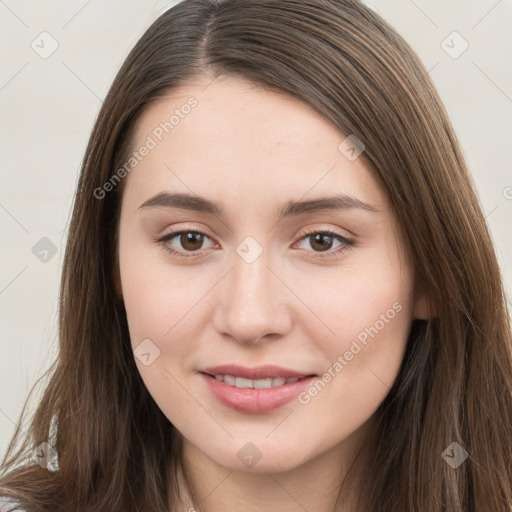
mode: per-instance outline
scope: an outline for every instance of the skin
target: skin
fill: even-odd
[[[425,298],[414,294],[413,275],[385,191],[373,175],[363,155],[351,162],[337,147],[347,137],[306,104],[288,95],[264,90],[242,79],[221,77],[214,80],[204,78],[181,86],[143,112],[134,137],[135,147],[143,145],[148,135],[191,95],[197,99],[198,105],[125,177],[119,231],[118,292],[124,299],[133,349],[148,338],[161,352],[148,367],[135,358],[142,379],[159,407],[184,438],[184,460],[201,500],[200,512],[224,510],[270,511],[332,511],[343,475],[374,429],[375,413],[398,374],[412,318],[426,318]],[[216,401],[197,370],[229,362],[247,366],[272,364],[322,376],[350,347],[353,340],[397,303],[402,307],[307,405],[294,400],[271,412],[253,414],[234,411]],[[335,193],[347,194],[376,207],[377,213],[356,208],[312,213],[278,220],[278,211],[288,201],[320,198]],[[162,191],[186,192],[222,203],[226,217],[176,208],[139,206]],[[178,251],[200,254],[197,258],[171,254],[155,239],[180,228],[205,233],[204,242],[187,245],[179,235],[165,243]],[[324,253],[304,231],[317,233],[328,228],[356,242],[335,254],[342,242],[327,238]],[[264,250],[254,262],[248,263],[235,250],[248,235],[254,238]],[[250,441],[262,455],[254,467],[248,467],[236,455]],[[350,511],[350,491],[343,491],[338,510]]]

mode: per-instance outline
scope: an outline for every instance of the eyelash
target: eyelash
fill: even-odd
[[[354,240],[331,230],[312,230],[307,232],[299,238],[299,242],[311,236],[317,234],[328,235],[332,236],[342,243],[339,247],[333,250],[329,249],[328,251],[312,251],[320,257],[322,258],[329,257],[342,253],[343,251],[351,249],[355,242]],[[192,253],[175,250],[166,243],[182,233],[195,233],[203,235],[208,238],[211,237],[200,231],[192,229],[184,229],[177,231],[171,232],[156,240],[166,251],[173,255],[176,255],[182,257],[199,257],[201,253],[197,252]]]

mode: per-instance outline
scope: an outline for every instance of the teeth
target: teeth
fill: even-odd
[[[253,387],[256,389],[264,389],[272,387],[272,381],[271,377],[266,379],[262,379],[254,380],[253,383]]]
[[[232,386],[235,386],[236,384],[236,378],[232,376],[226,375],[224,377],[224,382]]]
[[[236,377],[235,386],[239,388],[253,388],[254,381],[253,380],[239,377]]]
[[[288,383],[298,382],[299,378],[274,378],[258,379],[254,380],[240,377],[236,377],[228,375],[215,375],[216,380],[225,382],[226,384],[243,389],[251,388],[258,389],[263,389],[281,386]]]

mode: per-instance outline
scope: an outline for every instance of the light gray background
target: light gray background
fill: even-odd
[[[0,363],[0,455],[4,453],[29,390],[56,356],[58,290],[67,226],[78,172],[93,123],[110,84],[128,52],[149,25],[164,11],[178,2],[130,0],[49,2],[0,0],[0,38],[3,49],[0,67],[0,102],[2,126],[0,145],[0,224],[2,228],[2,261],[0,275],[1,352]],[[510,298],[512,285],[512,170],[512,69],[510,55],[512,48],[512,0],[374,0],[366,2],[392,24],[416,50],[436,84],[458,133],[479,191],[485,215],[492,232]],[[44,263],[33,254],[32,247],[45,236],[58,248],[56,254]],[[32,47],[33,43],[40,53],[51,48],[49,36],[39,36],[46,30],[58,44],[56,51],[44,60]],[[470,46],[457,59],[450,56],[459,53],[464,43],[453,31],[457,31]],[[31,410],[37,403],[37,393],[31,401]]]

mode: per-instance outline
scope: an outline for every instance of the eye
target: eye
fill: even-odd
[[[309,240],[309,245],[313,250],[313,252],[320,252],[319,256],[322,257],[335,255],[349,248],[356,243],[351,239],[334,231],[326,230],[322,230],[320,231],[310,231],[301,237],[299,241]],[[340,244],[333,250],[331,250],[333,243],[336,239]]]
[[[212,240],[204,233],[194,230],[183,230],[169,233],[157,240],[166,250],[172,254],[174,254],[186,257],[192,257],[197,256],[196,252],[204,248],[202,246],[206,238]],[[170,243],[174,238],[181,246],[177,251]],[[186,254],[191,253],[193,254]]]
[[[197,257],[201,255],[201,250],[204,249],[203,245],[206,239],[211,240],[209,236],[199,231],[191,229],[171,232],[156,240],[165,250],[174,255],[186,257]],[[317,252],[320,257],[333,256],[347,249],[355,243],[353,240],[339,233],[329,230],[317,230],[308,232],[301,237],[298,242],[309,240],[309,245],[315,254]],[[181,247],[175,248],[171,242],[175,239]],[[338,241],[339,245],[332,250],[334,241]]]

